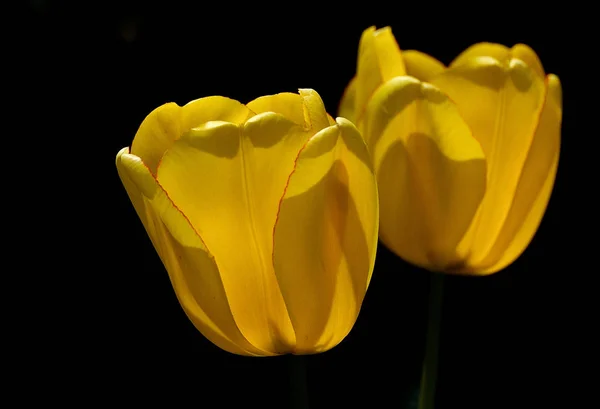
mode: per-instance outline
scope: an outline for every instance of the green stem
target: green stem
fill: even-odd
[[[419,401],[419,409],[434,409],[435,405],[435,398],[438,363],[439,339],[441,321],[443,290],[443,274],[439,273],[432,273],[430,281],[430,288],[428,314],[428,323],[425,355],[421,381]]]
[[[295,409],[309,409],[308,400],[307,373],[306,356],[300,355],[289,355],[290,383],[291,381],[290,387],[291,397],[290,408]]]

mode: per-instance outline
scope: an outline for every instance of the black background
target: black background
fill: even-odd
[[[335,116],[342,92],[354,74],[359,37],[367,26],[391,26],[401,48],[425,51],[447,64],[470,44],[482,41],[498,42],[510,46],[520,42],[530,45],[539,55],[547,72],[555,73],[562,79],[564,98],[562,154],[554,191],[540,229],[526,252],[510,268],[489,277],[448,277],[446,284],[437,408],[536,408],[557,395],[564,372],[560,336],[565,293],[556,291],[569,245],[566,182],[579,153],[574,137],[575,78],[565,54],[573,39],[567,13],[544,5],[492,4],[468,7],[368,2],[335,6],[300,2],[211,4],[203,2],[69,2],[29,0],[24,35],[32,47],[25,60],[36,74],[30,81],[38,93],[36,119],[47,124],[46,147],[62,151],[51,161],[65,177],[56,178],[52,190],[66,216],[54,218],[56,233],[70,225],[75,229],[49,263],[62,272],[39,282],[49,284],[62,283],[61,292],[44,306],[54,314],[37,328],[39,360],[19,375],[38,392],[22,396],[22,400],[41,398],[46,402],[71,402],[77,407],[116,406],[287,408],[289,358],[243,358],[223,352],[202,337],[185,316],[176,299],[167,276],[119,180],[113,161],[119,149],[130,144],[139,124],[152,109],[171,100],[181,105],[203,96],[224,95],[246,103],[259,96],[309,87],[319,91],[329,112]],[[380,244],[373,279],[354,330],[340,345],[327,353],[308,357],[310,408],[404,408],[416,397],[423,351],[429,273],[405,264]]]

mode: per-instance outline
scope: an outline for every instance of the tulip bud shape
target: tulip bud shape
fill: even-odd
[[[142,123],[131,146],[118,152],[116,163],[119,175],[144,226],[167,271],[180,304],[197,329],[216,346],[235,354],[257,356],[316,353],[326,351],[341,342],[354,325],[372,275],[378,234],[378,198],[374,173],[365,143],[353,124],[344,118],[332,119],[326,112],[321,98],[314,90],[300,89],[299,94],[285,93],[258,98],[246,105],[228,98],[217,96],[198,99],[181,107],[174,103],[165,104],[150,113]]]
[[[469,47],[447,67],[429,55],[416,51],[401,51],[389,27],[377,30],[371,26],[361,37],[356,75],[349,84],[340,103],[339,114],[353,121],[365,139],[373,159],[380,198],[380,237],[387,247],[407,261],[432,271],[472,275],[492,274],[511,264],[528,246],[541,221],[552,191],[559,158],[562,105],[561,85],[556,75],[546,75],[538,57],[532,49],[522,43],[510,48],[498,44],[480,43]]]

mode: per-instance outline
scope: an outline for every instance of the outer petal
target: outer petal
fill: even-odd
[[[553,188],[559,158],[560,144],[560,130],[562,118],[562,106],[561,85],[557,76],[550,74],[546,80],[548,91],[546,100],[537,129],[522,172],[511,209],[497,241],[482,265],[487,266],[476,271],[483,274],[491,274],[504,268],[514,261],[527,247],[540,224]]]
[[[175,203],[189,218],[193,225],[200,233],[216,259],[235,320],[244,336],[258,348],[279,353],[289,352],[295,345],[294,331],[275,277],[272,264],[273,240],[272,236],[279,204],[299,151],[313,133],[272,111],[253,116],[243,127],[225,122],[210,122],[182,136],[164,156],[158,171],[158,179]],[[327,123],[327,117],[318,94],[310,90],[300,90],[304,100],[302,109],[312,129],[318,129]]]
[[[359,46],[359,53],[357,65],[357,84],[355,104],[355,114],[357,123],[361,121],[365,109],[369,99],[378,87],[388,80],[396,76],[406,75],[406,72],[402,55],[395,38],[392,33],[390,26],[377,30],[372,26],[363,32]]]
[[[136,210],[152,242],[168,272],[177,297],[187,315],[199,331],[213,343],[228,352],[245,355],[269,355],[267,351],[262,351],[250,345],[237,328],[230,310],[218,270],[213,258],[202,241],[183,214],[175,207],[140,158],[127,153],[129,148],[124,148],[119,152],[116,162],[119,175]]]
[[[486,186],[486,163],[482,149],[459,114],[455,105],[435,87],[411,77],[398,77],[389,81],[376,92],[369,104],[365,118],[366,139],[370,145],[378,180],[380,203],[380,236],[386,245],[401,257],[414,264],[436,270],[448,270],[456,267],[461,261],[456,254],[456,247],[469,227],[485,192]]]
[[[147,167],[155,174],[159,163],[165,151],[185,132],[194,127],[211,120],[218,120],[241,123],[254,114],[238,101],[219,96],[212,96],[193,101],[180,108],[176,103],[168,103],[152,111],[143,121],[134,138],[131,149],[131,153],[141,158]]]
[[[296,332],[297,342],[295,353],[299,354],[325,351],[337,345],[350,331],[356,319],[373,270],[377,241],[378,219],[378,208],[376,184],[366,147],[355,127],[343,118],[337,118],[337,125],[325,129],[313,137],[299,155],[295,170],[291,177],[280,208],[279,218],[274,231],[274,259],[275,271]]]
[[[443,72],[446,68],[443,64],[436,59],[424,53],[413,50],[402,51],[402,56],[404,60],[407,75],[412,76],[424,82],[428,82],[433,78]]]
[[[349,83],[344,92],[340,101],[340,104],[338,108],[338,116],[345,118],[354,123],[356,119],[355,114],[355,103],[357,83],[357,77],[355,76]]]
[[[477,217],[460,247],[459,252],[473,265],[478,265],[487,255],[495,242],[508,215],[517,186],[539,119],[545,96],[545,86],[543,80],[519,59],[501,62],[490,57],[478,57],[449,69],[431,81],[456,102],[460,113],[472,130],[474,135],[481,144],[488,162],[488,188]]]

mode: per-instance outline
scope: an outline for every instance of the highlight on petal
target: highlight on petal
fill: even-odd
[[[490,57],[498,61],[503,61],[509,58],[510,49],[507,47],[501,44],[485,42],[480,42],[469,47],[455,58],[448,67],[453,67],[462,65],[475,58],[482,57]]]
[[[152,173],[155,173],[159,162],[164,152],[172,145],[173,141],[179,137],[180,129],[179,117],[180,113],[180,107],[174,103],[167,103],[153,110],[142,122],[134,138],[131,148],[131,153],[141,158]]]
[[[560,132],[562,115],[561,85],[557,76],[550,74],[546,80],[548,91],[543,110],[525,163],[521,173],[519,181],[509,214],[495,243],[482,265],[475,273],[484,274],[491,274],[504,268],[510,264],[526,249],[538,228],[543,216],[552,191],[558,165],[560,146]]]
[[[140,158],[128,153],[130,149],[124,148],[117,155],[116,163],[119,175],[134,206],[163,263],[167,270],[180,303],[186,314],[200,332],[208,339],[222,349],[235,354],[246,355],[269,355],[268,351],[262,351],[249,344],[237,328],[226,300],[223,287],[218,270],[211,255],[200,237],[189,223],[184,214],[177,209]]]
[[[427,54],[414,50],[407,50],[402,52],[402,54],[406,68],[406,74],[424,82],[428,82],[433,78],[443,72],[447,68],[440,62]]]
[[[355,103],[357,83],[357,78],[355,75],[349,83],[344,92],[340,101],[338,109],[338,116],[345,118],[349,120],[354,123],[356,119],[355,114]]]
[[[541,61],[535,52],[528,46],[524,44],[517,44],[510,48],[500,44],[492,43],[478,43],[468,48],[455,59],[450,65],[450,68],[464,64],[469,60],[480,57],[490,57],[495,59],[500,62],[508,61],[513,58],[521,60],[544,80],[545,74]]]
[[[292,351],[296,342],[294,331],[274,273],[272,264],[273,242],[272,235],[280,199],[284,193],[288,177],[292,172],[297,155],[312,133],[306,131],[299,125],[270,110],[254,116],[243,125],[217,121],[209,122],[183,135],[164,155],[156,177],[178,208],[182,210],[202,237],[215,258],[234,319],[241,332],[250,343],[260,349],[274,353],[284,353]],[[304,95],[313,105],[307,109],[312,126],[322,123],[324,114],[314,110],[315,94]]]
[[[268,112],[273,112],[281,115],[299,125],[305,127],[309,125],[305,123],[303,103],[303,99],[298,93],[292,93],[286,92],[273,95],[262,96],[248,103],[247,107],[257,114]]]
[[[260,97],[247,104],[247,107],[257,114],[259,113],[272,112],[280,114],[295,123],[314,133],[335,122],[326,112],[323,102],[317,92],[311,89],[300,89],[298,94],[290,93],[282,93]],[[311,111],[313,116],[309,116]]]
[[[488,164],[488,176],[487,191],[477,216],[460,246],[459,251],[463,258],[468,258],[471,265],[479,265],[490,251],[498,237],[510,210],[521,172],[524,166],[538,123],[545,96],[545,86],[543,80],[522,61],[514,58],[503,63],[489,56],[471,58],[462,64],[453,66],[432,80],[432,84],[438,87],[455,102],[462,117],[472,131],[475,138],[480,142]]]
[[[311,138],[300,154],[281,203],[277,223],[274,230],[274,259],[275,273],[295,330],[297,343],[294,353],[298,354],[322,352],[335,346],[348,334],[355,322],[373,270],[377,241],[378,219],[378,207],[376,184],[367,149],[354,125],[343,118],[337,118],[337,125],[326,128]]]
[[[485,193],[486,187],[486,160],[480,145],[474,137],[452,101],[438,89],[413,77],[404,76],[392,79],[379,88],[370,101],[365,118],[365,136],[374,160],[380,196],[380,237],[387,246],[402,258],[414,264],[434,270],[441,271],[454,268],[465,261],[456,253],[456,248],[470,225]]]
[[[254,114],[241,103],[232,99],[218,96],[196,99],[182,107],[172,102],[158,107],[145,118],[133,139],[131,146],[131,153],[139,157],[154,175],[164,153],[184,132],[207,121],[226,121],[240,124]]]
[[[517,44],[511,48],[510,53],[511,57],[523,61],[535,73],[543,80],[545,79],[545,72],[541,62],[535,51],[528,46],[524,44]]]
[[[391,78],[398,76],[406,75],[406,71],[402,54],[390,27],[385,27],[376,31],[375,27],[370,27],[363,32],[359,46],[359,52],[357,66],[357,84],[355,102],[355,113],[356,121],[360,122],[368,101],[378,87]]]
[[[226,97],[218,96],[211,96],[195,100],[188,103],[181,108],[181,120],[180,133],[179,137],[192,128],[199,126],[209,121],[224,121],[236,124],[242,124],[255,114],[241,103],[235,100]]]

